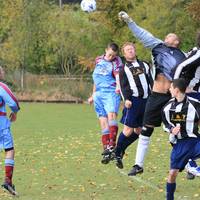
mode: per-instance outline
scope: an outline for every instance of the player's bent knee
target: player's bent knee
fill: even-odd
[[[14,150],[14,147],[10,147],[12,148],[7,148],[6,147],[5,152],[8,152]]]
[[[142,129],[141,135],[148,137],[150,137],[152,135],[154,128],[152,127],[147,126],[143,126]]]
[[[142,129],[141,127],[137,127],[139,128],[134,128],[134,133],[138,135],[141,133]]]
[[[176,181],[176,178],[178,174],[178,170],[170,170],[168,178],[168,182],[173,183]]]
[[[128,137],[129,136],[133,133],[133,128],[129,127],[125,125],[124,126],[123,131],[124,135]]]

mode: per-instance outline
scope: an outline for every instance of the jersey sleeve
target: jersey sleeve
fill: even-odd
[[[150,64],[144,61],[143,60],[144,65],[147,70],[146,69],[146,74],[147,80],[150,86],[151,89],[153,87],[154,75],[153,66],[150,66]]]
[[[20,110],[19,104],[16,98],[12,92],[8,87],[6,84],[2,83],[0,83],[0,95],[3,100],[4,101],[6,105],[8,105],[11,110],[16,113],[17,112]]]
[[[145,47],[152,49],[157,45],[160,43],[163,43],[163,41],[153,36],[151,33],[137,25],[135,22],[129,22],[128,25],[129,29],[131,30],[135,37],[141,41]]]
[[[123,68],[123,64],[121,59],[118,55],[112,62],[113,68],[113,74],[115,77],[118,73],[119,75],[119,73]]]
[[[119,76],[120,84],[121,95],[123,100],[125,101],[126,100],[131,100],[132,94],[132,90],[131,90],[129,82],[126,74],[124,69],[123,68],[120,72]]]
[[[96,64],[97,64],[101,61],[103,56],[98,56],[97,58],[96,56],[95,63]]]
[[[171,105],[170,103],[167,103],[163,108],[161,112],[163,124],[164,124],[164,130],[169,133],[170,133],[172,128],[174,127],[173,123],[171,123],[170,118],[170,114],[169,112]]]
[[[196,109],[197,115],[200,122],[200,100],[197,104]]]
[[[195,73],[194,78],[190,81],[189,86],[190,88],[194,88],[192,89],[198,91],[198,89],[200,86],[200,66],[198,66]]]
[[[193,71],[191,70],[198,67],[199,65],[200,67],[200,49],[198,49],[195,54],[191,55],[184,61],[177,66],[174,76],[174,79],[176,79],[180,77],[182,72],[186,67],[189,74],[191,72],[189,71]]]

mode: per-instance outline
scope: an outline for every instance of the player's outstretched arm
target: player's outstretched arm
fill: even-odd
[[[118,17],[120,21],[123,21],[127,23],[127,24],[133,22],[133,20],[125,11],[121,11],[118,13]]]
[[[151,33],[137,25],[133,20],[126,12],[122,11],[120,13],[119,11],[118,18],[122,21],[123,21],[127,23],[129,28],[132,32],[136,38],[140,40],[146,48],[153,48],[160,43],[163,43],[163,41],[153,36]]]

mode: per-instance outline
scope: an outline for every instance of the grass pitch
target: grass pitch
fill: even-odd
[[[92,106],[86,105],[52,104],[33,104],[23,103],[17,120],[12,127],[14,137],[16,153],[16,163],[14,175],[14,183],[19,194],[19,200],[122,200],[160,200],[165,199],[165,185],[169,167],[169,156],[171,148],[168,142],[168,138],[162,129],[157,129],[152,138],[149,151],[145,160],[144,174],[134,177],[128,177],[127,173],[132,167],[135,155],[136,143],[129,147],[126,155],[124,159],[124,169],[120,170],[116,169],[114,161],[105,166],[100,163],[102,150],[100,141],[99,126]],[[175,199],[184,200],[195,200],[200,199],[200,183],[199,178],[190,181],[185,178],[185,172],[179,174],[177,181],[177,189]],[[0,175],[3,181],[4,173],[4,154],[2,151],[0,167]],[[0,200],[14,199],[0,188]]]

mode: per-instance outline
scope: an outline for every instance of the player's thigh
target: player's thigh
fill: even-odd
[[[171,97],[170,95],[166,94],[164,94],[153,92],[149,97],[146,104],[144,116],[143,123],[145,125],[152,125],[156,127],[159,127],[161,125],[162,119],[161,115],[161,111],[164,105],[168,102]]]
[[[138,98],[134,98],[133,104],[134,110],[134,119],[137,126],[134,126],[134,128],[142,127],[143,123],[144,114],[146,105],[147,99]]]
[[[9,149],[13,147],[14,146],[13,139],[10,128],[6,128],[8,129],[0,130],[0,148],[3,149]]]
[[[121,123],[131,128],[135,128],[142,127],[142,124],[144,112],[145,108],[146,100],[139,98],[133,97],[132,100],[132,106],[129,108],[124,107],[123,112],[122,118],[121,119]]]
[[[95,93],[93,99],[94,97],[94,108],[98,118],[101,117],[107,117],[107,115],[106,111],[104,107],[104,103],[102,95],[99,93],[97,92]]]

